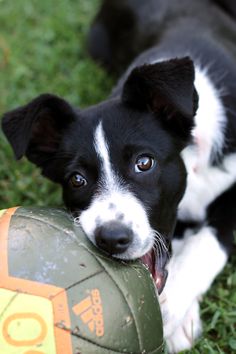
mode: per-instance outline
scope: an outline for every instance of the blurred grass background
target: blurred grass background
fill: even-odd
[[[9,0],[0,0],[0,116],[6,111],[25,103],[41,93],[46,92],[51,92],[62,96],[74,104],[83,107],[97,102],[106,97],[112,86],[113,80],[89,58],[86,49],[86,36],[92,19],[99,5],[99,0],[21,0],[17,1]],[[205,297],[202,306],[202,315],[204,322],[204,334],[193,350],[187,352],[193,354],[236,353],[236,257],[234,256],[214,285]],[[38,170],[24,159],[20,162],[15,161],[11,149],[0,131],[0,209],[18,205],[25,205],[62,206],[61,193],[59,187],[44,179]]]
[[[0,0],[0,113],[26,103],[37,95],[44,92],[51,92],[64,97],[72,103],[81,107],[97,102],[106,96],[110,89],[112,80],[89,58],[86,52],[86,36],[90,22],[96,11],[98,4],[98,0],[49,0],[23,0],[15,1]],[[12,151],[1,134],[0,136],[0,208],[5,208],[14,205],[57,205],[61,203],[60,190],[55,186],[41,177],[39,171],[26,161],[14,162]]]

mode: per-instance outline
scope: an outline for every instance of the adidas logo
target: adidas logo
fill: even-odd
[[[96,336],[100,337],[104,335],[104,330],[103,309],[101,299],[100,292],[98,289],[94,289],[90,291],[90,295],[80,302],[73,307],[73,310],[76,315],[80,317],[84,324],[86,324],[91,332],[95,332]]]

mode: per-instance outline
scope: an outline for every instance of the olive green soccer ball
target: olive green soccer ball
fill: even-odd
[[[116,261],[106,256],[93,246],[73,220],[66,212],[62,210],[43,208],[24,208],[20,207],[0,211],[0,354],[115,354],[119,353],[148,354],[157,354],[162,352],[163,343],[162,322],[155,286],[149,272],[139,261],[127,263]]]

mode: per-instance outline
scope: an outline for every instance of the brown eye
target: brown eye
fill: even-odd
[[[69,181],[72,186],[72,187],[77,188],[79,188],[87,185],[87,182],[85,178],[81,175],[76,173],[77,174],[75,174],[71,176]]]
[[[154,165],[154,159],[152,157],[148,156],[141,156],[137,158],[135,165],[135,172],[139,173],[141,172],[145,172],[151,169]]]

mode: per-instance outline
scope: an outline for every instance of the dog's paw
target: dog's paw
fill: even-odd
[[[196,299],[186,314],[183,320],[171,335],[167,336],[165,335],[166,330],[164,325],[164,331],[168,352],[172,354],[177,353],[181,351],[189,349],[193,346],[195,341],[200,335],[202,331],[202,327],[200,318],[199,309],[199,304]],[[168,327],[168,322],[167,325]]]
[[[180,291],[181,287],[175,286],[176,284],[167,280],[167,285],[162,293],[159,298],[160,306],[162,314],[164,329],[164,334],[166,338],[167,338],[174,334],[184,321],[187,315],[192,307],[192,305],[196,300],[191,299],[187,291]],[[195,317],[197,316],[192,316]]]
[[[189,349],[193,346],[195,339],[201,334],[201,324],[199,306],[199,298],[192,290],[191,284],[181,281],[185,278],[177,278],[175,272],[170,274],[171,275],[167,281],[166,286],[163,292],[160,296],[159,299],[163,320],[164,330],[164,337],[167,343],[168,351],[170,353],[177,353],[182,350]]]

